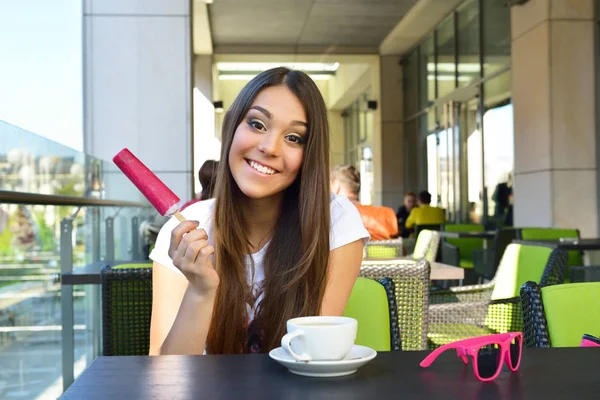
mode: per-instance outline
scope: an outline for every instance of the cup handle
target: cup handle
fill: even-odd
[[[307,362],[312,361],[312,358],[308,355],[306,353],[300,354],[295,353],[292,348],[291,345],[292,340],[296,338],[305,334],[303,330],[295,330],[295,331],[288,333],[284,335],[281,341],[281,345],[283,349],[289,353],[292,357],[298,361],[302,361]]]

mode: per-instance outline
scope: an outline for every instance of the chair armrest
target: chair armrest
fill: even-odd
[[[512,331],[523,331],[523,324],[521,306],[519,297],[515,297],[509,299],[468,302],[437,304],[430,305],[429,310],[429,324],[436,324],[472,325],[487,329],[492,332],[501,333]]]
[[[483,326],[484,324],[489,305],[489,301],[483,301],[479,302],[453,303],[430,305],[428,312],[428,320],[430,324],[445,324],[466,325]]]
[[[460,255],[458,247],[449,243],[442,239],[441,248],[441,259],[444,264],[456,266],[460,266]]]
[[[490,282],[484,284],[453,287],[447,290],[437,290],[430,293],[429,298],[430,304],[441,304],[465,302],[465,303],[482,302],[490,302],[492,292],[494,287],[494,283]]]

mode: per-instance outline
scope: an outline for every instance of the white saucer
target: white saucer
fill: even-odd
[[[377,352],[369,347],[354,345],[350,352],[345,359],[338,361],[319,361],[303,362],[297,361],[282,348],[280,347],[273,349],[269,354],[270,357],[289,369],[289,371],[295,374],[312,377],[336,377],[348,375],[355,373],[358,369],[377,356]]]

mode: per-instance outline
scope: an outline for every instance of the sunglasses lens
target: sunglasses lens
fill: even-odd
[[[479,349],[477,357],[478,371],[481,378],[490,378],[495,375],[498,370],[500,366],[500,346],[496,344],[489,345],[483,346]]]
[[[515,337],[511,343],[510,346],[510,357],[511,365],[514,369],[518,364],[521,356],[521,338],[519,337]]]

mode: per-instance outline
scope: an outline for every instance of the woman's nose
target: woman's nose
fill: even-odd
[[[270,157],[278,155],[278,150],[279,142],[277,133],[268,132],[262,136],[258,146],[258,150],[267,156],[271,156]]]

